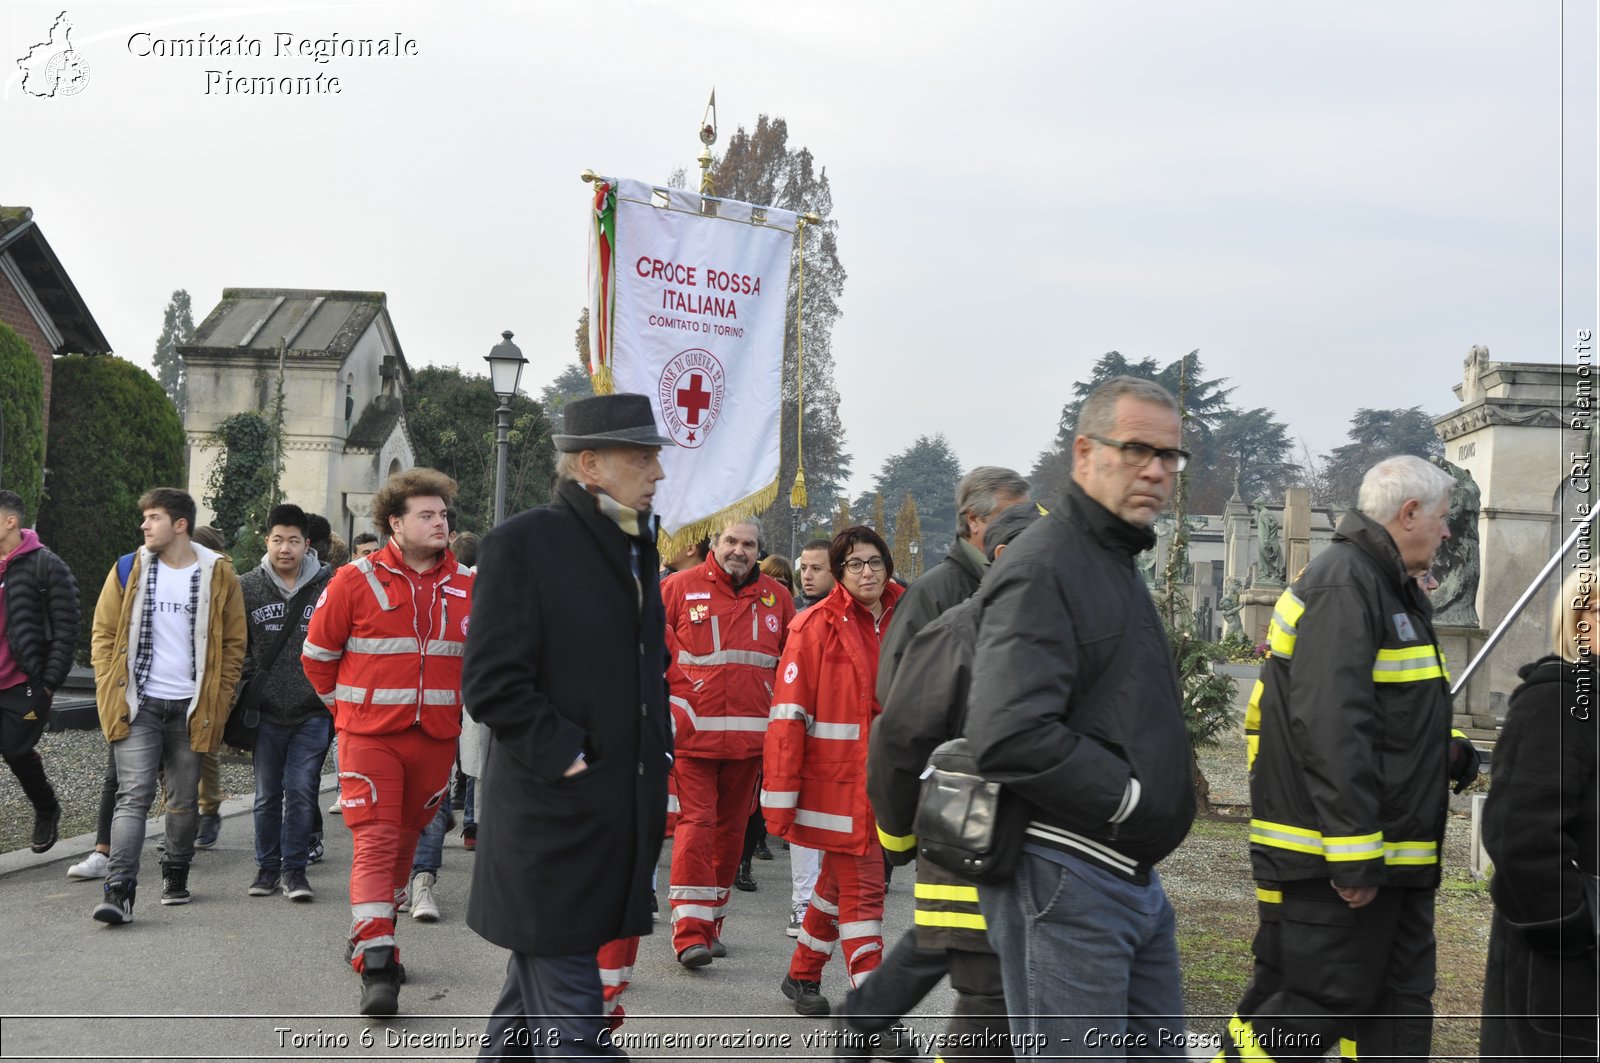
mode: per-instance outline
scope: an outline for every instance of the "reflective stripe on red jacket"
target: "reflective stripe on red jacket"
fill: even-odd
[[[795,614],[792,594],[765,573],[737,590],[713,556],[700,566],[673,575],[661,584],[667,627],[676,633],[679,645],[675,658],[694,688],[695,731],[677,742],[676,755],[731,759],[760,756],[773,692],[775,669],[788,637],[788,625]]]
[[[431,738],[448,739],[460,734],[462,660],[469,621],[474,575],[446,551],[441,562],[424,574],[408,568],[392,540],[382,550],[337,569],[318,601],[303,646],[302,663],[313,688],[334,713],[336,730],[356,734],[388,734],[419,725]]]
[[[866,793],[866,766],[871,724],[881,710],[875,695],[880,643],[903,589],[890,580],[883,594],[884,611],[876,621],[839,583],[827,597],[795,618],[781,663],[765,743],[761,807],[770,830],[798,845],[863,856],[878,845],[875,822]]]

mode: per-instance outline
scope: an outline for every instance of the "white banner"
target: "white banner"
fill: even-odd
[[[615,391],[648,394],[661,429],[679,445],[662,449],[661,459],[668,478],[657,488],[654,507],[668,535],[715,533],[715,525],[735,514],[747,515],[770,505],[776,496],[780,449],[782,369],[788,278],[797,214],[624,179],[618,183],[612,264],[613,296],[610,365]]]

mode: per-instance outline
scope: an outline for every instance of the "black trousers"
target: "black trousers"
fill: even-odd
[[[1352,910],[1325,880],[1279,884],[1259,883],[1266,895],[1281,895],[1281,900],[1262,900],[1259,929],[1254,942],[1255,970],[1223,1042],[1227,1059],[1244,1058],[1235,1045],[1241,1033],[1254,1036],[1253,1045],[1274,1060],[1317,1058],[1335,1047],[1348,1056],[1351,1040],[1360,1059],[1428,1060],[1432,1033],[1432,996],[1435,986],[1434,889],[1380,887],[1373,902]]]
[[[916,1007],[947,973],[958,997],[945,1033],[951,1038],[936,1051],[923,1054],[951,1060],[1005,1060],[1013,1058],[1009,1037],[1009,1026],[999,962],[995,954],[953,949],[923,949],[917,942],[917,931],[907,930],[868,979],[845,996],[838,1011],[855,1032],[869,1034],[885,1031]]]
[[[479,1060],[610,1059],[622,1055],[611,1046],[609,1025],[603,1010],[602,988],[594,952],[545,957],[513,952],[509,956],[505,983],[492,1011],[485,1031],[489,1041],[479,1052]]]
[[[0,755],[9,767],[35,810],[41,812],[56,808],[57,800],[35,747],[45,730],[50,706],[41,688],[27,684],[20,684],[0,693]],[[35,695],[30,699],[24,695],[25,689]]]

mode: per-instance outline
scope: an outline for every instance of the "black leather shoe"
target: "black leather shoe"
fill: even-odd
[[[678,957],[678,962],[687,969],[696,969],[707,966],[712,963],[713,958],[712,951],[706,946],[697,944],[687,947]]]
[[[52,809],[37,811],[30,841],[31,852],[44,853],[54,846],[58,839],[59,824],[61,816],[61,809],[58,802]]]
[[[400,973],[391,948],[381,947],[367,950],[363,960],[363,970],[361,974],[362,992],[360,1011],[363,1016],[392,1016],[398,1012],[398,992],[400,984]]]
[[[747,892],[755,892],[759,887],[753,878],[750,862],[742,862],[739,866],[733,884],[736,889]]]
[[[830,1011],[829,1001],[820,994],[820,983],[811,981],[800,981],[786,975],[780,984],[780,989],[786,997],[793,1001],[794,1009],[798,1014],[811,1017],[828,1015]]]

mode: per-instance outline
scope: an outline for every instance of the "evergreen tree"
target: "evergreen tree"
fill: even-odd
[[[165,312],[162,330],[157,342],[153,358],[159,383],[178,411],[181,420],[186,411],[186,366],[177,349],[178,345],[187,342],[194,333],[190,295],[186,290],[180,289],[173,293]]]
[[[908,491],[895,519],[895,535],[892,546],[892,552],[895,562],[896,571],[909,581],[921,576],[922,552],[920,521],[914,496]],[[917,551],[913,554],[912,543],[917,545]]]
[[[942,553],[954,541],[956,522],[954,503],[955,488],[963,468],[944,434],[920,436],[912,445],[886,459],[874,481],[874,491],[881,496],[893,498],[909,494],[918,499],[919,525],[922,547]],[[857,510],[865,509],[872,501],[864,494],[856,502]],[[879,528],[888,540],[897,534],[897,527]]]
[[[445,472],[458,481],[458,528],[486,533],[493,523],[494,478],[496,473],[496,411],[499,403],[487,376],[465,374],[453,367],[428,366],[418,371],[404,396],[407,423],[416,449],[416,464]],[[540,403],[520,393],[512,400],[506,490],[506,514],[512,514],[547,502],[554,473],[554,455],[550,424]]]
[[[566,403],[574,399],[593,396],[593,390],[589,368],[590,357],[589,334],[590,311],[586,306],[580,313],[575,332],[575,346],[577,361],[569,365],[548,385],[541,391],[540,402],[546,415],[554,423],[559,425],[563,409]]]
[[[854,526],[854,521],[852,517],[849,500],[841,496],[837,500],[837,507],[832,517],[833,522],[830,535],[835,535],[847,528]]]
[[[888,537],[891,533],[886,522],[884,498],[881,492],[875,492],[872,501],[872,518],[869,525],[881,535]]]
[[[831,333],[838,319],[846,275],[838,255],[836,219],[826,169],[817,167],[809,148],[789,146],[786,120],[759,115],[752,132],[739,126],[713,169],[717,196],[820,215],[822,223],[804,229],[804,407],[799,409],[797,383],[798,348],[795,327],[799,279],[798,252],[790,271],[783,365],[784,384],[778,501],[761,516],[766,542],[789,542],[791,517],[789,495],[797,467],[795,422],[802,415],[808,511],[800,515],[800,540],[830,519],[829,504],[849,476],[851,459],[846,450],[831,348]]]
[[[138,366],[116,356],[75,356],[58,357],[54,363],[48,446],[52,490],[40,509],[38,526],[41,538],[71,566],[80,589],[83,617],[91,617],[104,581],[118,556],[140,545],[138,498],[153,486],[186,486],[185,459],[186,438],[178,414],[155,378]],[[86,660],[91,626],[86,619],[80,634],[80,660]]]
[[[0,488],[16,492],[26,505],[29,521],[36,520],[43,491],[43,462],[45,442],[43,423],[43,374],[38,358],[25,341],[7,325],[0,323],[0,420],[3,424],[3,434],[0,438]]]
[[[1326,479],[1329,493],[1328,504],[1352,508],[1356,505],[1361,480],[1369,468],[1385,458],[1406,453],[1425,458],[1444,456],[1444,446],[1429,416],[1418,406],[1407,408],[1381,409],[1358,409],[1352,417],[1348,436],[1351,441],[1324,456],[1323,474]]]

